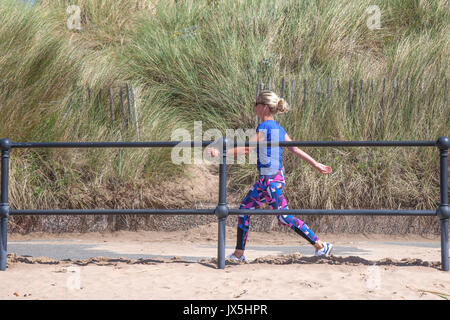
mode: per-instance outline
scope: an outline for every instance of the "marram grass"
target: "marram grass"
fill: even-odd
[[[185,128],[193,133],[194,121],[202,121],[203,131],[213,127],[222,130],[254,127],[253,105],[258,77],[267,85],[268,78],[273,77],[274,91],[280,94],[280,78],[288,79],[286,99],[291,107],[289,113],[275,116],[294,140],[433,140],[442,135],[450,136],[447,90],[448,66],[449,10],[447,1],[243,1],[207,1],[85,0],[73,1],[41,0],[31,7],[14,0],[0,2],[0,69],[2,76],[0,98],[1,117],[0,134],[14,141],[135,141],[137,137],[134,125],[122,128],[118,89],[127,83],[135,89],[141,141],[170,140],[175,128]],[[101,203],[97,197],[110,192],[114,199],[104,204],[118,207],[163,206],[172,200],[158,194],[158,186],[182,174],[185,167],[171,163],[171,149],[99,149],[93,150],[14,150],[11,155],[10,204],[14,208],[94,208]],[[286,196],[291,208],[354,208],[435,209],[439,202],[438,150],[429,148],[303,148],[316,159],[333,168],[333,175],[324,176],[291,155],[284,157],[287,176]],[[305,217],[311,227],[317,231],[346,232],[425,233],[438,231],[434,218]],[[17,231],[46,230],[98,230],[119,222],[103,217],[77,218],[54,217],[47,218],[12,217],[10,227]],[[229,198],[239,202],[257,175],[254,165],[230,165]],[[66,11],[69,5],[79,5],[81,30],[67,28],[73,13]],[[377,14],[367,9],[374,5],[379,7],[380,29],[369,28]],[[120,217],[121,227],[130,228],[133,217]],[[152,216],[135,225],[148,228],[155,221]],[[109,87],[113,88],[114,122],[111,118]],[[115,193],[113,186],[124,189],[124,193]],[[350,81],[352,87],[350,105],[348,101]],[[330,96],[326,91],[328,80],[330,84]],[[294,96],[291,84],[295,79]]]

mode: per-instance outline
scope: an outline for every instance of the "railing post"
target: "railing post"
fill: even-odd
[[[5,271],[6,267],[7,253],[7,226],[10,209],[8,201],[8,190],[9,168],[9,155],[11,147],[11,141],[6,138],[0,140],[0,148],[2,153],[1,160],[1,187],[0,220],[1,220],[0,225],[0,271]]]
[[[448,220],[450,217],[450,210],[448,202],[448,150],[450,146],[450,141],[448,137],[441,136],[443,137],[439,137],[436,143],[440,151],[440,204],[436,212],[440,220],[441,236],[441,255],[442,271],[449,271],[449,249],[448,226]]]
[[[228,208],[226,198],[227,171],[226,157],[227,147],[227,139],[222,137],[222,144],[221,161],[219,165],[219,201],[217,206],[215,210],[215,213],[218,218],[218,252],[217,263],[219,269],[224,269],[225,265],[225,243],[226,219],[228,215]]]

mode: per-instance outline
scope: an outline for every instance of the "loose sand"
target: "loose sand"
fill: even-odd
[[[217,224],[213,223],[189,230],[177,232],[131,232],[68,234],[51,234],[35,233],[26,235],[10,234],[7,270],[0,273],[0,299],[193,299],[236,299],[255,300],[278,299],[434,299],[441,300],[450,298],[450,273],[441,271],[439,237],[427,238],[415,235],[401,236],[371,235],[321,235],[322,239],[333,242],[337,254],[324,258],[313,257],[313,248],[293,232],[250,232],[247,244],[247,263],[235,263],[227,261],[224,271],[216,268],[217,243]],[[20,256],[11,251],[15,244],[30,244],[34,242],[50,245],[90,245],[93,250],[109,253],[102,257],[93,257],[86,259],[59,259],[44,257]],[[235,245],[236,229],[227,227],[227,255]],[[303,253],[283,253],[284,247],[300,247]],[[129,255],[151,255],[151,258],[125,258]],[[197,260],[190,260],[182,257],[197,257]]]

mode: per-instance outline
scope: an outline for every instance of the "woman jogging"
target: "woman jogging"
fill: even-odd
[[[259,93],[254,106],[256,114],[260,120],[254,136],[250,138],[249,142],[257,142],[257,166],[260,177],[257,182],[253,185],[240,205],[240,209],[246,209],[253,210],[266,203],[273,209],[288,209],[287,203],[282,193],[285,184],[284,169],[282,162],[283,148],[279,147],[261,147],[261,141],[274,142],[281,141],[293,141],[284,129],[272,117],[278,112],[283,113],[289,110],[287,104],[283,98],[279,98],[274,92],[265,89]],[[280,223],[292,229],[314,246],[316,256],[329,255],[332,248],[332,243],[322,242],[309,228],[303,221],[290,215],[284,215],[278,214],[277,217]],[[249,215],[238,215],[237,244],[234,252],[228,258],[241,261],[245,260],[244,253],[249,227]],[[332,172],[331,167],[319,163],[299,148],[295,147],[288,147],[288,150],[307,162],[322,173],[327,174]],[[236,147],[227,150],[227,155],[236,157],[250,152],[256,147]],[[217,156],[221,153],[214,148],[209,148],[210,156]]]

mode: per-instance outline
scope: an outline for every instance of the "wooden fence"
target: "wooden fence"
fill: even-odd
[[[331,78],[311,80],[303,79],[301,86],[302,92],[302,101],[305,106],[313,96],[313,101],[318,101],[324,98],[330,99],[335,95],[341,95],[345,94],[348,110],[352,113],[352,108],[356,102],[362,103],[369,98],[378,99],[382,108],[386,103],[387,94],[391,85],[391,96],[395,100],[401,96],[411,99],[412,95],[423,95],[426,89],[432,96],[441,95],[443,105],[447,105],[447,97],[448,91],[446,78],[439,81],[435,79],[425,87],[424,78],[412,83],[410,78],[400,80],[396,77],[387,80],[385,76],[382,80],[378,81],[371,80],[367,82],[350,79],[346,81]],[[267,78],[267,86],[264,85],[263,79],[259,78],[256,91],[256,97],[261,90],[274,90],[291,105],[295,104],[297,96],[298,84],[295,79],[289,81],[282,77],[279,88],[274,88],[273,82],[273,78]],[[413,91],[412,87],[420,89]]]

